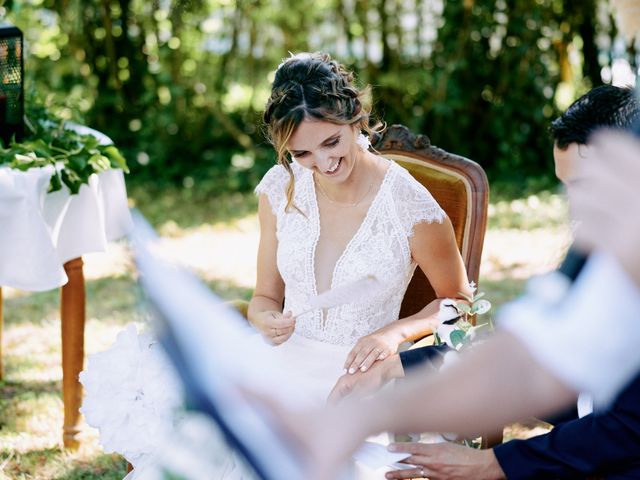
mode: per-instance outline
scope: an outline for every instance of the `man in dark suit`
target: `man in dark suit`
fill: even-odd
[[[430,480],[439,480],[471,478],[478,480],[511,479],[519,480],[581,478],[604,476],[609,479],[640,479],[640,375],[629,384],[609,410],[577,418],[575,409],[552,421],[557,425],[549,433],[526,440],[513,440],[489,450],[476,450],[455,444],[398,444],[397,451],[412,453],[405,463],[426,467]],[[553,123],[550,129],[554,142],[554,157],[557,175],[569,188],[574,180],[574,165],[590,154],[589,135],[600,127],[629,128],[640,115],[640,109],[631,89],[605,85],[594,89],[573,103],[565,113]],[[405,370],[428,363],[438,367],[447,346],[411,350],[377,363],[367,373],[341,377],[330,398],[336,400],[357,391],[372,391],[391,379],[404,376]],[[415,478],[413,470],[399,470],[387,473],[387,478]]]

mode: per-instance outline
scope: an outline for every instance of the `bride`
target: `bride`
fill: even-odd
[[[289,366],[287,373],[314,402],[324,402],[342,373],[368,370],[374,362],[382,362],[397,351],[400,344],[429,334],[438,324],[440,298],[454,298],[470,292],[465,269],[455,241],[452,224],[430,193],[403,168],[373,152],[363,131],[371,134],[368,89],[357,89],[352,74],[325,53],[302,53],[286,59],[277,70],[264,116],[270,139],[278,155],[278,164],[270,169],[256,188],[259,198],[260,239],[257,263],[257,284],[248,309],[248,319]],[[86,394],[82,410],[90,425],[99,427],[104,450],[120,452],[136,467],[133,474],[144,470],[154,443],[171,429],[170,409],[179,402],[177,390],[163,381],[166,364],[152,339],[138,334],[131,327],[120,333],[113,348],[90,358],[87,370],[80,375]],[[373,295],[355,296],[349,302],[332,308],[309,310],[308,300],[318,294],[370,276],[375,276],[380,286]],[[408,318],[398,318],[401,302],[417,265],[424,271],[439,298]],[[122,372],[134,372],[126,382],[122,378]],[[153,415],[156,420],[154,434],[149,430]]]
[[[401,302],[417,264],[425,273],[439,298],[453,298],[469,292],[465,269],[457,248],[451,223],[429,192],[403,168],[371,151],[369,141],[361,132],[370,132],[370,106],[367,89],[361,91],[356,88],[352,74],[326,53],[302,53],[286,59],[277,70],[264,116],[269,136],[278,156],[278,164],[270,169],[256,188],[259,198],[260,241],[257,264],[257,283],[248,311],[249,321],[276,346],[319,401],[324,401],[338,378],[345,372],[366,371],[374,362],[382,361],[397,351],[399,344],[424,336],[437,326],[438,298],[410,317],[398,319]],[[324,310],[313,310],[295,317],[296,312],[305,311],[307,299],[328,290],[357,280],[373,274],[383,285],[374,298],[354,299],[349,303]]]

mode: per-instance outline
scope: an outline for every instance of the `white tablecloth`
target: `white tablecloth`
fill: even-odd
[[[0,166],[0,286],[8,286],[29,291],[44,291],[64,285],[68,280],[63,267],[63,263],[87,253],[105,251],[108,242],[119,238],[126,234],[133,225],[128,207],[124,176],[122,170],[109,170],[91,177],[88,185],[83,185],[77,195],[71,195],[66,188],[52,193],[46,193],[54,170],[52,165],[23,172]]]

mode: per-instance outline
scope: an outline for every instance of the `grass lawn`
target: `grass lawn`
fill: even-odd
[[[3,292],[5,322],[2,342],[5,377],[0,383],[0,479],[54,479],[65,480],[120,479],[126,475],[126,465],[121,457],[102,453],[94,429],[84,426],[81,434],[82,446],[76,453],[61,450],[62,403],[61,392],[59,292],[32,293],[5,288]],[[161,192],[136,187],[130,193],[133,202],[147,217],[164,237],[163,247],[172,258],[193,270],[224,298],[249,298],[255,279],[255,262],[258,234],[255,198],[251,195],[234,195],[221,198],[190,190],[165,190]],[[492,203],[481,272],[480,290],[497,306],[519,294],[527,277],[554,268],[568,245],[569,233],[565,225],[566,205],[560,196],[548,193],[516,200],[503,200]],[[85,274],[87,281],[87,319],[85,348],[88,355],[106,348],[114,341],[118,331],[129,322],[143,323],[135,274],[125,243],[115,243],[105,253],[85,256]],[[530,425],[512,427],[506,434],[521,436],[533,433]]]

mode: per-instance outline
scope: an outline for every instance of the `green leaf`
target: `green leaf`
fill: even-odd
[[[66,168],[61,171],[61,177],[63,182],[69,189],[72,194],[76,194],[78,193],[83,182],[81,178],[75,171]]]
[[[49,193],[61,190],[62,188],[62,183],[59,172],[56,170],[55,174],[51,177],[50,183],[48,191]]]
[[[463,312],[467,314],[470,314],[471,310],[471,307],[465,303],[458,303],[457,306],[458,309]]]
[[[450,335],[450,340],[454,347],[456,347],[459,345],[463,344],[464,341],[466,336],[466,333],[461,330],[454,330]]]
[[[78,172],[84,170],[87,166],[91,157],[87,152],[83,150],[76,154],[72,155],[68,157],[68,165],[65,165],[65,170],[68,170],[70,166],[71,169]]]
[[[129,172],[127,165],[126,160],[121,154],[119,150],[113,145],[109,145],[101,148],[102,153],[110,159],[111,165],[122,170],[127,173]]]
[[[465,332],[466,332],[470,331],[473,327],[473,325],[469,322],[465,320],[461,320],[457,322],[456,321],[456,326]]]

